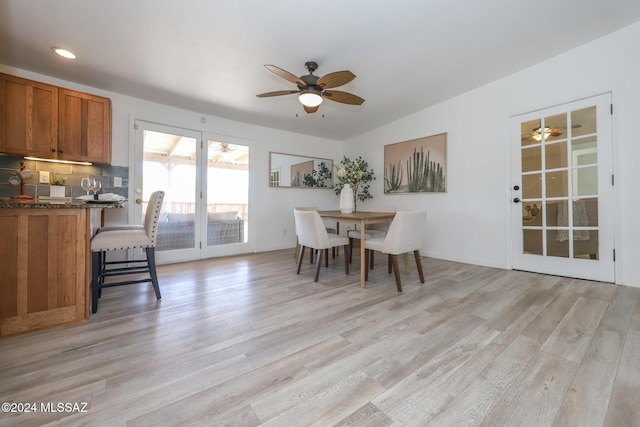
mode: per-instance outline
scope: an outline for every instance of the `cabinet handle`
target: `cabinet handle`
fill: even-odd
[[[55,148],[51,148],[51,152],[55,153],[56,151],[56,149]]]
[[[62,154],[64,152],[62,150],[58,150],[58,153]]]

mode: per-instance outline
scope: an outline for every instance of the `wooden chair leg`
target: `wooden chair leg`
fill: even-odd
[[[155,254],[155,247],[147,247],[146,250],[147,262],[155,293],[157,300],[161,299],[161,295],[158,281],[156,269]]]
[[[388,263],[387,261],[388,267],[388,273],[389,275],[392,271],[392,259],[390,253],[387,258],[388,258]]]
[[[419,250],[415,250],[414,253],[415,258],[417,267],[418,270],[421,283],[425,283],[424,275],[420,257]]]
[[[91,312],[96,314],[98,307],[98,302],[100,291],[100,275],[102,268],[102,252],[91,252],[92,265],[91,270],[92,279],[91,280],[91,293],[92,297],[91,306]]]
[[[297,270],[297,274],[301,274],[300,273],[302,261],[304,257],[305,248],[306,247],[301,245],[300,248],[299,256],[298,257]],[[313,250],[310,251],[313,253]]]
[[[365,281],[368,281],[368,260],[372,251],[368,249],[365,249],[365,271],[364,273],[365,277]]]
[[[344,252],[345,264],[345,274],[348,275],[349,273],[349,269],[350,249],[348,245],[345,245],[344,248],[345,254]]]
[[[353,248],[353,238],[349,238],[349,245],[350,253],[349,261],[350,263],[352,262]]]
[[[400,275],[398,262],[397,255],[390,255],[390,257],[392,264],[396,282],[398,292],[402,292],[402,288],[401,279]]]
[[[374,267],[374,251],[372,251],[370,255],[369,264],[370,269],[373,269]]]
[[[328,248],[324,250],[325,252],[325,267],[329,268],[328,267],[328,263],[329,255]]]
[[[317,250],[316,266],[314,282],[318,282],[319,278],[320,266],[321,266],[322,256],[323,250]]]

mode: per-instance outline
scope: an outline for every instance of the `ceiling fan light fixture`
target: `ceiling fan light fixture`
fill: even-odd
[[[541,141],[542,139],[543,133],[544,135],[545,141],[551,134],[552,136],[553,131],[551,128],[547,127],[546,126],[543,130],[539,127],[538,127],[534,129],[531,135],[533,139],[537,141]]]
[[[300,93],[298,97],[300,102],[305,106],[310,107],[315,107],[321,104],[324,98],[316,91],[312,90],[305,90]]]

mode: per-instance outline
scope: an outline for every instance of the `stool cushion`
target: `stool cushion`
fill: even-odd
[[[131,230],[120,230],[102,231],[95,235],[91,241],[91,249],[93,252],[104,251],[151,247],[153,246],[151,240],[144,229],[135,229]]]

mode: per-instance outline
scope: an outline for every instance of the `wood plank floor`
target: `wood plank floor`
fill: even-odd
[[[0,340],[0,402],[30,403],[32,412],[0,413],[0,425],[23,426],[311,426],[455,426],[640,426],[640,289],[595,282],[497,269],[423,258],[426,282],[420,285],[415,267],[403,277],[404,293],[398,293],[381,255],[365,289],[359,287],[358,259],[354,259],[351,275],[344,275],[341,258],[322,268],[319,282],[314,284],[312,266],[305,261],[301,275],[296,275],[292,251],[277,251],[158,267],[163,299],[158,303],[149,284],[104,289],[98,312],[84,324]]]

